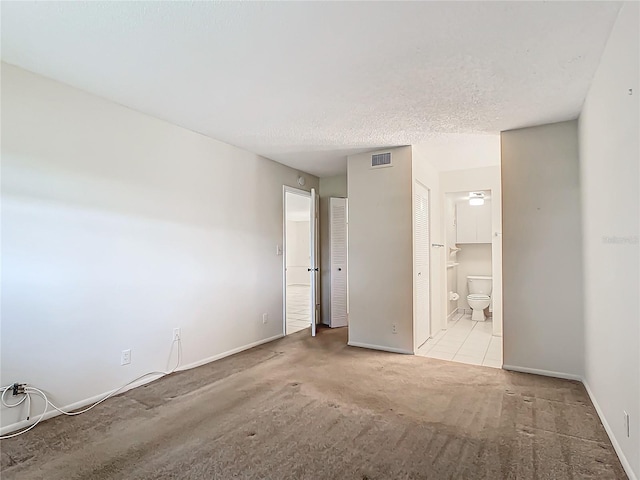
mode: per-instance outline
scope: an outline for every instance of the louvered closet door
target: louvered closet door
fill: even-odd
[[[329,203],[330,210],[329,214],[330,238],[331,287],[330,324],[331,328],[346,326],[348,322],[347,315],[347,209],[346,199],[342,198],[330,198]]]
[[[430,260],[429,255],[430,251],[429,216],[429,190],[421,184],[415,181],[414,190],[414,264],[415,286],[416,346],[422,345],[430,337],[430,283],[429,279],[430,271]]]

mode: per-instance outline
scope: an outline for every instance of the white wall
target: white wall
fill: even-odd
[[[640,201],[639,162],[640,157],[639,134],[640,129],[639,24],[640,9],[638,3],[628,2],[621,9],[590,89],[579,120],[580,168],[582,188],[583,242],[585,305],[585,382],[631,479],[640,477],[640,323],[638,315],[640,309],[639,236]],[[626,436],[622,411],[630,413],[632,430],[630,438]]]
[[[577,122],[572,121],[502,132],[503,254],[504,368],[530,369],[579,378],[583,373],[584,356],[583,347],[584,340],[580,203]]]
[[[491,252],[492,248],[492,244],[464,244],[458,246],[462,249],[457,255],[457,261],[460,264],[456,267],[457,271],[457,291],[460,296],[458,303],[458,309],[470,309],[467,300],[468,291],[467,276],[474,275],[481,275],[492,276],[492,257]]]
[[[286,279],[287,285],[297,284],[302,285],[310,285],[311,278],[308,269],[310,266],[310,221],[294,221],[288,220],[286,227]]]
[[[450,248],[455,246],[456,242],[456,206],[455,199],[450,195],[443,195],[444,201],[443,218],[445,237],[445,263],[450,264],[457,263],[457,255],[450,255]],[[458,309],[458,301],[449,299],[449,292],[458,293],[458,281],[457,266],[446,269],[447,285],[447,290],[445,293],[447,300],[447,318]]]
[[[455,267],[447,268],[447,299],[448,299],[449,292],[458,293],[458,281],[457,266]],[[450,317],[453,313],[457,312],[458,306],[458,301],[454,300],[448,300],[447,303],[447,319],[450,319]]]
[[[149,370],[167,369],[175,360],[169,359],[173,327],[182,328],[183,365],[194,364],[238,348],[282,334],[282,257],[276,255],[276,245],[283,242],[282,184],[297,185],[298,172],[258,156],[3,63],[2,68],[2,274],[1,384],[27,382],[50,392],[53,401],[62,406],[80,402],[114,388]],[[2,411],[2,426],[19,421],[18,409]],[[131,365],[120,366],[121,350],[131,349]],[[307,187],[318,187],[317,178],[306,175]],[[262,312],[270,313],[270,322],[262,324]],[[35,400],[32,412],[40,412],[42,404]]]
[[[408,353],[413,353],[413,275],[411,198],[412,166],[411,147],[400,147],[384,151],[392,151],[393,167],[371,169],[371,154],[383,152],[369,152],[348,157],[349,229],[348,253],[349,257],[349,344]],[[397,324],[397,333],[393,333],[393,323]]]
[[[320,255],[321,267],[320,271],[321,281],[321,318],[323,324],[330,325],[330,295],[331,289],[330,258],[329,217],[329,199],[332,197],[347,197],[347,176],[345,174],[336,176],[320,178],[319,183],[320,209]]]
[[[450,192],[491,190],[491,202],[492,214],[491,218],[493,232],[502,233],[502,191],[500,166],[489,166],[491,167],[476,168],[461,170],[440,172],[441,191],[443,196]],[[493,315],[493,335],[502,335],[503,325],[503,280],[502,251],[503,247],[501,235],[494,235],[491,250],[493,285],[492,295]],[[500,145],[492,145],[492,157],[501,158]],[[458,271],[458,279],[463,275]]]
[[[457,257],[450,255],[450,248],[455,247],[457,238],[456,223],[456,199],[451,195],[443,194],[444,202],[443,223],[444,221],[445,238],[447,262],[451,262]]]
[[[443,216],[444,204],[441,192],[438,172],[432,164],[431,149],[426,145],[412,145],[412,188],[417,180],[429,189],[429,231],[431,244],[446,244]],[[447,252],[445,247],[435,247],[429,246],[430,258],[430,307],[431,337],[446,327],[447,306],[446,271]],[[418,348],[417,343],[413,348]],[[416,297],[414,292],[414,302]],[[414,204],[412,200],[412,209]]]
[[[435,169],[439,171],[468,170],[494,166],[499,168],[500,162],[500,136],[496,134],[439,134],[433,136],[429,141],[415,145]]]

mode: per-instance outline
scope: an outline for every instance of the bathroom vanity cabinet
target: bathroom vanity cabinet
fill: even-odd
[[[491,201],[486,199],[484,205],[472,206],[467,202],[460,202],[456,204],[456,232],[457,236],[456,240],[456,244],[482,243],[492,243],[491,208]]]

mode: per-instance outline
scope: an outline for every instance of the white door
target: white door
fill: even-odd
[[[319,278],[318,245],[319,203],[319,198],[314,188],[311,188],[311,195],[310,224],[310,266],[309,270],[310,274],[311,290],[310,300],[311,312],[311,328],[312,336],[316,336],[316,327],[318,322],[319,312]]]
[[[415,181],[414,198],[414,240],[415,312],[416,337],[415,346],[418,347],[428,340],[430,333],[430,283],[429,279],[430,271],[429,265],[430,261],[429,254],[430,250],[429,219],[429,190],[421,184]]]
[[[330,326],[333,328],[346,326],[348,322],[347,311],[347,204],[346,198],[330,198],[329,205],[330,266],[331,270],[330,277],[331,281],[330,300]]]

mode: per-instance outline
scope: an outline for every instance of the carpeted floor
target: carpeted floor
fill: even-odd
[[[315,339],[305,331],[189,371],[178,373],[114,398],[78,417],[58,417],[43,423],[24,436],[1,442],[2,479],[325,479],[599,479],[623,479],[625,475],[583,386],[579,383],[419,357],[390,354],[346,346],[346,329],[321,330]]]

